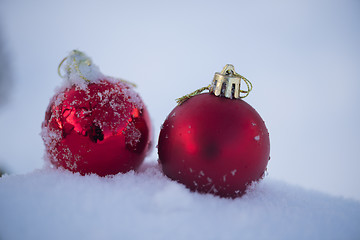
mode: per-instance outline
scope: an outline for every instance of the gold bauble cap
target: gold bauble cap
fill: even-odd
[[[237,99],[240,98],[240,94],[241,76],[235,72],[235,69],[233,65],[229,64],[227,64],[220,73],[218,72],[215,73],[212,83],[210,87],[210,92],[214,94],[216,96],[220,96],[233,99],[233,98]]]

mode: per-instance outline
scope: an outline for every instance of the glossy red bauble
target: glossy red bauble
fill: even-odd
[[[140,98],[129,85],[121,81],[111,82],[105,79],[95,83],[90,83],[81,87],[75,84],[54,96],[49,105],[42,127],[42,136],[46,147],[47,157],[54,166],[85,174],[95,173],[101,176],[137,169],[142,162],[151,145],[151,125],[149,115],[145,106]]]
[[[244,100],[218,97],[210,93],[204,93],[192,97],[182,104],[178,106],[169,114],[162,127],[159,138],[158,147],[159,161],[165,174],[170,178],[183,184],[191,190],[203,193],[211,193],[223,197],[229,197],[233,198],[242,195],[249,184],[262,178],[268,164],[270,147],[268,131],[260,115],[248,104]]]

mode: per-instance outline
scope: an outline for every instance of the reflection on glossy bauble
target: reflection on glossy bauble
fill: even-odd
[[[42,135],[46,148],[46,157],[54,167],[60,167],[83,174],[95,173],[102,176],[124,172],[137,169],[144,159],[151,146],[152,131],[149,115],[145,106],[137,93],[125,82],[111,82],[106,79],[96,83],[90,83],[82,87],[75,85],[60,92],[53,97],[46,112],[45,119],[42,125]]]

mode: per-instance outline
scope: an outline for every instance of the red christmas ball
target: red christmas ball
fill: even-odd
[[[151,146],[152,135],[150,118],[147,109],[139,96],[130,85],[122,81],[118,81],[111,78],[103,77],[102,79],[87,83],[82,79],[76,79],[84,84],[75,83],[56,94],[50,102],[42,126],[42,137],[45,143],[47,159],[56,167],[62,167],[74,172],[78,172],[83,175],[93,173],[103,176],[137,169],[143,161]]]
[[[203,193],[210,193],[223,197],[237,197],[242,195],[249,184],[262,178],[268,164],[270,147],[268,131],[260,115],[248,104],[244,100],[218,97],[210,93],[204,93],[192,97],[182,104],[174,108],[165,121],[160,132],[158,147],[159,161],[165,174],[170,178],[183,184],[191,190]]]
[[[90,83],[85,90],[75,85],[56,95],[52,100],[46,112],[43,128],[44,132],[43,137],[46,147],[48,157],[53,165],[84,174],[95,173],[101,176],[137,169],[142,162],[150,147],[151,133],[150,119],[146,108],[140,99],[126,83],[118,83],[114,84],[105,80],[98,83]],[[128,96],[130,91],[133,96]]]

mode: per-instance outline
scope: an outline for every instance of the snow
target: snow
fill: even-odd
[[[135,105],[140,108],[143,104],[141,99],[139,95],[134,91],[135,84],[116,77],[108,76],[104,75],[96,64],[94,64],[92,59],[87,55],[85,53],[78,50],[72,50],[60,63],[58,68],[60,77],[64,80],[61,86],[56,88],[55,93],[56,95],[64,91],[65,89],[70,88],[75,84],[79,89],[86,90],[89,83],[101,83],[102,80],[106,79],[106,81],[116,84],[120,84],[123,88],[122,90],[125,95],[129,96],[128,100]],[[107,97],[105,96],[109,94],[103,93],[104,94],[99,93],[99,96],[102,101],[102,97]]]
[[[170,180],[162,174],[156,164],[146,164],[137,172],[131,172],[110,177],[99,177],[95,175],[83,176],[62,170],[46,168],[23,175],[11,175],[0,178],[0,239],[270,239],[358,239],[360,235],[360,203],[307,190],[268,178],[254,186],[241,198],[233,200],[190,192],[182,185]]]
[[[84,89],[85,89],[88,83],[98,83],[100,80],[106,78],[100,71],[99,67],[92,62],[91,58],[84,53],[78,50],[72,50],[68,55],[68,56],[63,59],[59,66],[59,73],[65,81],[63,85],[69,89],[72,85],[76,85]],[[62,75],[61,70],[62,70],[66,73]]]

